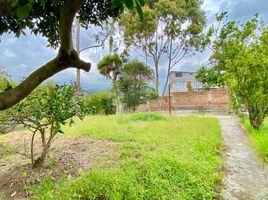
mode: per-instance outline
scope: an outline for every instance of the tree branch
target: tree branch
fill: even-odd
[[[100,43],[95,45],[86,47],[81,49],[79,52],[81,53],[83,51],[88,50],[86,49],[97,48],[103,46],[105,42],[108,38],[108,34],[104,39],[102,39]]]
[[[61,10],[60,18],[59,23],[59,32],[60,36],[61,46],[60,48],[68,54],[73,50],[72,33],[72,24],[76,13],[79,9],[84,1],[85,0],[66,0]]]
[[[45,80],[57,73],[65,69],[72,67],[89,71],[91,67],[91,64],[85,62],[80,59],[77,53],[73,48],[72,35],[72,24],[76,13],[81,6],[84,0],[66,0],[61,11],[59,23],[59,28],[61,44],[57,57],[44,65],[35,71],[31,74],[23,81],[16,87],[0,93],[0,110],[8,109],[20,101],[28,95],[40,84]],[[3,11],[2,6],[0,9],[0,17],[1,15],[1,11]]]
[[[85,62],[78,58],[77,54],[74,54],[77,52],[71,52],[73,53],[69,56],[63,55],[59,55],[54,59],[44,65],[35,71],[30,75],[16,87],[12,89],[10,89],[4,92],[0,93],[0,110],[3,110],[11,107],[20,101],[28,95],[40,84],[45,80],[57,73],[61,71],[70,67],[72,67],[85,70],[85,71],[89,71],[91,67],[91,64]]]

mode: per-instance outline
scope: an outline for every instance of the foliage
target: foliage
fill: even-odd
[[[129,116],[130,120],[135,121],[151,121],[166,120],[166,117],[164,115],[157,113],[136,113],[132,114],[130,117]]]
[[[132,79],[137,80],[150,80],[152,76],[152,70],[148,67],[145,66],[144,63],[143,63],[139,61],[132,61],[124,65],[123,69],[123,73],[125,74]]]
[[[64,128],[65,134],[89,136],[100,139],[109,139],[120,143],[120,156],[115,161],[115,157],[107,158],[111,162],[118,163],[114,165],[108,164],[99,168],[95,166],[91,171],[75,179],[66,179],[56,183],[52,181],[44,181],[42,185],[35,187],[33,199],[139,199],[211,199],[217,195],[214,190],[215,184],[221,180],[222,174],[219,170],[222,164],[220,153],[219,153],[222,143],[220,127],[217,119],[190,116],[186,117],[181,117],[175,116],[171,117],[165,116],[165,120],[160,120],[132,121],[133,115],[120,115],[116,116],[94,116],[86,117],[83,122],[78,121],[74,126]],[[140,116],[148,116],[148,113],[139,113]]]
[[[7,111],[0,111],[0,133],[4,133],[9,131],[14,129],[14,125],[11,124],[9,119],[8,118]],[[9,77],[5,71],[0,69],[0,93],[4,91],[9,89],[15,84],[11,82]]]
[[[212,87],[224,87],[224,81],[220,71],[217,71],[213,68],[206,68],[205,66],[201,66],[201,67],[197,72],[195,76],[195,78],[201,82],[206,89],[208,89]]]
[[[112,55],[108,55],[102,58],[102,60],[98,63],[97,67],[99,72],[103,75],[108,79],[112,80],[113,84],[113,89],[115,93],[116,99],[116,113],[119,113],[119,93],[116,82],[122,69],[122,59],[116,54]]]
[[[152,89],[152,88],[148,86],[146,82],[143,81],[130,79],[127,77],[122,76],[119,80],[117,84],[121,95],[120,94],[120,99],[122,103],[126,106],[126,108],[132,110],[130,111],[134,111],[136,110],[138,105],[146,103],[149,99],[150,98],[149,93]]]
[[[124,65],[121,76],[116,85],[120,93],[120,98],[121,102],[125,105],[127,109],[134,111],[136,110],[138,105],[145,103],[151,100],[152,94],[153,89],[148,85],[147,80],[149,80],[152,75],[152,74],[151,70],[142,63],[137,61],[134,61]]]
[[[87,29],[92,25],[99,25],[104,21],[112,17],[116,17],[123,11],[125,7],[132,9],[136,9],[142,15],[141,7],[143,3],[143,0],[106,0],[102,1],[96,0],[42,0],[38,1],[32,0],[5,0],[7,1],[0,0],[0,36],[5,33],[14,33],[18,38],[21,34],[25,34],[24,30],[27,29],[32,33],[41,35],[47,39],[50,47],[58,48],[57,56],[49,61],[45,64],[37,69],[17,86],[8,91],[0,93],[0,110],[4,110],[10,108],[30,94],[37,86],[50,77],[59,72],[68,68],[73,68],[82,69],[88,72],[91,67],[91,63],[88,63],[80,59],[79,54],[73,47],[72,25],[75,17],[79,16],[80,25]]]
[[[129,46],[133,46],[139,50],[143,51],[147,62],[147,57],[151,58],[154,64],[156,91],[158,95],[159,83],[159,76],[158,71],[160,59],[165,55],[168,60],[167,79],[172,68],[181,61],[186,54],[191,53],[195,50],[201,50],[204,46],[202,33],[205,22],[205,17],[204,13],[201,9],[201,1],[197,0],[161,0],[157,1],[145,1],[146,5],[142,7],[143,11],[143,17],[141,20],[135,12],[129,12],[122,16],[120,20],[120,24],[124,31],[125,43]]]
[[[112,55],[108,55],[102,58],[102,60],[98,63],[97,67],[100,74],[104,75],[107,79],[116,80],[121,71],[122,63],[121,58],[116,54]]]
[[[9,1],[0,2],[0,6],[4,9],[6,8],[6,10],[10,9],[9,15],[5,15],[1,18],[0,35],[7,32],[13,32],[18,38],[21,34],[25,35],[24,29],[28,28],[35,34],[40,34],[48,39],[49,44],[53,47],[57,47],[60,43],[60,37],[57,24],[61,19],[61,10],[64,4],[64,0],[46,0],[36,1],[32,0],[28,1],[20,0],[7,0]],[[110,0],[101,1],[95,0],[84,1],[78,11],[79,19],[82,27],[89,28],[91,24],[100,25],[101,21],[105,20],[110,16],[114,17],[118,15],[126,7],[132,9],[134,8],[133,4],[138,10],[142,3],[140,0],[118,0],[114,1]],[[73,2],[70,6],[77,3]]]
[[[31,155],[32,163],[33,167],[41,167],[44,162],[52,142],[56,134],[63,133],[62,129],[62,125],[66,124],[68,119],[70,126],[73,122],[72,118],[76,116],[82,118],[82,104],[76,100],[73,96],[73,90],[72,86],[62,85],[56,85],[49,84],[45,85],[42,85],[35,90],[32,94],[18,104],[9,112],[10,120],[17,123],[22,125],[27,128],[33,133],[31,145]],[[43,147],[41,155],[38,159],[34,160],[33,146],[35,135],[38,131],[41,134],[42,146]]]
[[[96,92],[96,93],[85,95],[87,96],[82,97],[84,104],[85,112],[88,114],[106,114],[106,115],[115,113],[114,104],[113,106],[114,98],[114,97],[112,93],[110,92]]]
[[[248,119],[247,118],[243,118],[242,121],[242,123],[246,129],[250,136],[253,142],[253,144],[264,160],[264,161],[268,162],[268,118],[265,119],[264,122],[263,126],[257,130],[252,127]]]
[[[11,87],[9,78],[6,72],[0,68],[0,93],[9,88],[10,87]]]
[[[212,47],[214,52],[210,58],[211,69],[202,69],[207,76],[206,78],[200,79],[209,84],[222,85],[222,81],[229,88],[235,107],[244,106],[248,112],[251,125],[257,129],[262,125],[264,119],[268,114],[268,35],[268,28],[264,27],[261,20],[257,16],[245,23],[240,24],[234,21],[223,22],[225,14],[221,14],[217,18],[219,21],[220,27],[212,27],[212,28],[217,36],[213,43]]]

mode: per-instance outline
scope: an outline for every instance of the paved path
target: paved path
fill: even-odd
[[[268,200],[268,176],[267,171],[258,159],[255,152],[252,149],[249,144],[248,138],[240,127],[239,122],[237,118],[233,116],[219,116],[220,121],[222,129],[222,135],[226,149],[225,153],[226,157],[226,162],[225,166],[227,171],[223,180],[224,186],[223,190],[222,195],[225,200]]]

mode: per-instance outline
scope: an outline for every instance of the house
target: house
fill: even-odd
[[[196,80],[195,76],[196,72],[175,71],[174,71],[171,71],[169,78],[169,82],[171,85],[171,92],[183,92],[192,91],[196,91],[203,88],[203,87],[202,83]]]

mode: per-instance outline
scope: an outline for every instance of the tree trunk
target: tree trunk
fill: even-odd
[[[76,20],[76,50],[79,57],[80,55],[80,28],[79,17],[77,17]],[[80,93],[81,87],[80,71],[80,69],[77,69],[76,80],[76,85],[75,89],[76,89],[75,93],[78,94]]]
[[[254,129],[258,129],[262,126],[264,118],[263,114],[261,113],[252,113],[252,111],[249,111],[249,117],[250,123]]]
[[[34,162],[33,167],[34,168],[39,168],[43,167],[45,161],[48,151],[44,149],[43,150],[41,156]]]
[[[246,99],[245,101],[246,103],[249,116],[249,119],[250,123],[254,129],[258,129],[262,126],[265,116],[265,115],[262,108],[258,107],[258,105],[254,106],[250,105]]]
[[[157,108],[158,112],[160,109],[160,105],[159,92],[159,81],[158,66],[158,62],[159,61],[155,60],[155,72],[156,78],[155,85],[156,83],[155,88],[156,86],[155,90],[156,88],[157,102]]]
[[[53,139],[55,135],[56,134],[50,133],[50,136],[47,142],[45,142],[45,146],[43,146],[43,150],[40,157],[34,162],[33,167],[34,168],[39,168],[43,167],[45,161],[51,145]]]
[[[119,94],[116,81],[115,78],[112,82],[113,87],[115,92],[116,100],[116,114],[119,114],[120,112],[120,107],[119,109],[120,103]]]
[[[72,33],[72,24],[76,13],[84,2],[84,0],[65,0],[62,8],[60,12],[59,27],[60,42],[60,46],[57,57],[44,65],[35,71],[31,74],[23,81],[16,87],[8,90],[4,92],[0,93],[0,110],[4,110],[11,107],[23,99],[28,95],[40,84],[45,80],[57,73],[65,69],[72,67],[89,71],[91,67],[91,64],[85,62],[80,59],[77,53],[73,48]],[[5,14],[0,7],[0,16]],[[7,13],[12,12],[9,8],[7,11]]]
[[[35,135],[37,131],[38,130],[34,131],[33,136],[32,134],[31,145],[31,163],[33,167],[34,165],[34,143]]]

